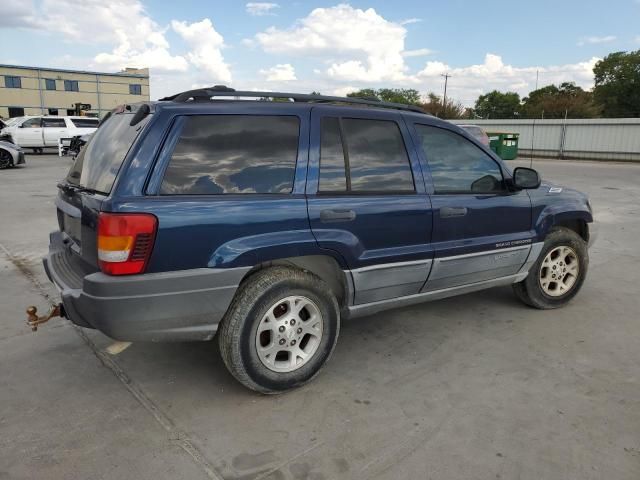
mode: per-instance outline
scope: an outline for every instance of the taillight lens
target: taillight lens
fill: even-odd
[[[150,257],[157,229],[157,218],[150,214],[134,214],[100,213],[98,220],[98,257],[100,268],[104,273],[112,275],[123,275],[143,273]]]

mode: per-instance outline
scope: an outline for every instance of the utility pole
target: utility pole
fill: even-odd
[[[443,107],[443,119],[446,114],[447,91],[447,87],[448,79],[452,76],[447,73],[443,74],[441,74],[442,78],[443,76],[445,80],[444,86]]]

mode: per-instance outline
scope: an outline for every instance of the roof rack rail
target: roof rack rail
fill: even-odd
[[[294,102],[321,103],[341,103],[359,105],[364,105],[416,112],[426,114],[421,108],[417,106],[383,101],[369,97],[365,98],[353,97],[343,97],[281,92],[251,91],[237,91],[232,88],[221,85],[217,85],[212,87],[190,90],[159,99],[162,101],[185,102],[193,101],[194,102],[203,102],[212,101],[212,97],[238,97],[261,98],[275,98],[288,99]]]

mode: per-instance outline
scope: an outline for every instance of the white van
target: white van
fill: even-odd
[[[35,151],[41,151],[45,147],[57,147],[60,138],[71,138],[75,136],[93,133],[98,127],[99,123],[99,119],[90,117],[78,116],[25,116],[2,129],[0,135],[9,137],[10,141],[19,146],[25,148],[31,148]]]

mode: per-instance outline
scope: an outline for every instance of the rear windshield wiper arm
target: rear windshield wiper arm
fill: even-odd
[[[81,192],[88,193],[92,194],[101,193],[96,190],[84,187],[79,185],[75,185],[67,182],[58,182],[57,187],[67,192]]]

